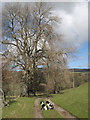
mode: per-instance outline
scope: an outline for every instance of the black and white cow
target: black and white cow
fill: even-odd
[[[44,110],[48,110],[47,106],[44,104],[44,101],[41,101],[40,104],[42,106],[41,109]]]
[[[48,101],[46,101],[47,106],[49,110],[54,109],[54,106]]]

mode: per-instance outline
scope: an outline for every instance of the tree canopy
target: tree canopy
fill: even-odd
[[[37,78],[38,74],[38,66],[41,65],[53,69],[51,68],[65,69],[67,63],[67,59],[66,59],[69,53],[71,53],[71,51],[70,49],[62,48],[58,48],[57,49],[56,44],[60,43],[62,40],[61,34],[58,34],[55,30],[55,24],[62,21],[58,17],[53,14],[52,9],[49,5],[44,2],[39,2],[41,3],[26,4],[14,3],[10,3],[6,4],[2,11],[3,12],[2,17],[2,35],[3,41],[2,39],[2,44],[6,45],[7,49],[8,50],[5,50],[3,55],[11,61],[11,67],[13,68],[17,68],[23,71],[24,71],[24,82],[27,86],[27,90],[29,95],[29,90],[30,86],[34,95],[37,90],[37,87],[39,84],[40,83]]]

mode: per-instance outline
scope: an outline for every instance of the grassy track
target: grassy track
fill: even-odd
[[[44,118],[62,118],[58,112],[54,109],[53,110],[43,111],[43,114]]]
[[[62,118],[58,112],[54,109],[52,110],[46,110],[48,111],[43,110],[43,114],[44,118]],[[45,102],[46,102],[43,98],[41,101],[43,100],[45,104]]]
[[[66,93],[62,94],[53,95],[53,98],[51,98],[52,101],[58,105],[64,108],[70,112],[74,115],[80,118],[88,118],[88,83],[86,83],[82,85],[77,88],[67,90],[63,91]]]
[[[5,107],[3,108],[2,117],[5,118],[33,118],[33,112],[34,98],[30,98],[23,97],[19,98],[18,97],[17,101],[13,101],[11,102],[9,107]]]

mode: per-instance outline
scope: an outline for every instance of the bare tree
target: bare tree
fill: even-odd
[[[61,63],[59,64],[61,68],[66,64],[64,54],[68,54],[68,51],[58,49],[54,48],[56,47],[55,44],[57,41],[61,41],[61,35],[57,34],[54,29],[54,25],[58,22],[60,21],[57,16],[53,15],[53,14],[51,11],[51,7],[49,7],[46,3],[42,2],[38,3],[33,3],[33,5],[28,4],[12,3],[6,4],[4,8],[3,9],[2,19],[3,27],[2,25],[3,33],[3,39],[2,43],[7,46],[7,56],[5,53],[4,55],[9,58],[10,58],[12,68],[17,68],[17,66],[20,70],[24,71],[25,76],[24,83],[25,83],[27,87],[27,92],[29,96],[29,90],[31,86],[32,90],[32,91],[34,95],[37,90],[37,87],[39,83],[37,79],[37,71],[38,67],[36,66],[40,65],[57,66],[57,63]]]

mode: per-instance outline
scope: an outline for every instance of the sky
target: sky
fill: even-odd
[[[63,38],[65,42],[65,45],[69,47],[74,48],[74,47],[78,49],[77,50],[75,54],[75,58],[73,59],[69,59],[69,64],[67,65],[71,68],[88,68],[88,3],[84,1],[82,2],[62,2],[54,4],[56,7],[54,9],[55,14],[62,18],[62,21],[59,28],[59,26],[57,27],[58,29],[56,30],[65,36]]]
[[[72,58],[67,61],[69,61],[68,64],[69,68],[88,68],[88,0],[43,0],[48,2],[48,4],[53,5],[53,7],[52,12],[60,18],[62,18],[61,20],[61,24],[58,24],[56,28],[55,27],[56,31],[60,34],[63,34],[63,39],[65,43],[66,46],[68,47],[75,48],[73,47],[77,48],[77,50],[75,54],[75,56],[72,60]],[[17,0],[7,0],[7,2],[17,2]],[[23,3],[24,2],[30,2],[33,0],[22,0]],[[1,1],[4,2],[6,2],[6,0]],[[19,3],[21,0],[18,0]],[[38,0],[34,0],[36,1]]]

